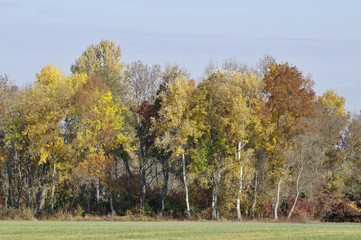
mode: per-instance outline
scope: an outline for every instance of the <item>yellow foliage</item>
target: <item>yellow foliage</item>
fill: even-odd
[[[194,88],[192,86],[189,80],[186,77],[182,76],[175,79],[174,82],[168,85],[168,91],[162,94],[162,106],[159,112],[160,117],[164,121],[154,122],[154,129],[156,130],[157,134],[156,144],[164,149],[172,150],[177,158],[184,150],[184,146],[187,142],[188,136],[195,134],[195,129],[192,125],[189,114],[190,114],[190,98]]]
[[[357,206],[355,202],[351,202],[351,203],[347,205],[349,206],[355,210],[359,213],[361,213],[361,208],[357,207]]]
[[[36,80],[35,84],[40,85],[47,85],[52,84],[55,82],[57,82],[65,77],[65,74],[61,71],[59,71],[58,67],[57,67],[53,65],[48,65],[42,69],[41,72],[36,74],[37,82]]]
[[[80,130],[77,137],[79,147],[89,149],[90,153],[95,153],[100,149],[107,152],[122,145],[126,151],[131,149],[129,145],[129,137],[123,134],[122,129],[123,131],[124,122],[123,111],[127,110],[124,106],[120,106],[113,97],[113,96],[108,87],[101,82],[99,78],[89,78],[79,89],[76,94],[76,114],[79,118],[80,122]]]
[[[105,153],[101,151],[98,153],[93,153],[89,155],[85,161],[79,164],[78,169],[87,175],[90,176],[102,177],[106,175],[108,167],[115,161],[112,157],[103,155]]]
[[[38,165],[45,164],[47,162],[48,158],[50,155],[50,151],[47,149],[41,148],[40,151],[40,159],[38,163]]]
[[[323,108],[331,114],[336,114],[341,116],[345,116],[345,98],[340,96],[333,90],[327,90],[326,92],[322,94],[322,96],[318,99],[321,104],[322,104]]]

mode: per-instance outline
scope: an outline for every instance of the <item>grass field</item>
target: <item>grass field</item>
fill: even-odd
[[[0,239],[106,239],[294,239],[292,240],[301,239],[361,239],[361,224],[304,224],[282,223],[264,223],[248,222],[244,223],[230,222],[128,222],[70,222],[42,221],[0,221]]]

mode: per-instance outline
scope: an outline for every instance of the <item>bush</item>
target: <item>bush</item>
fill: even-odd
[[[35,218],[33,212],[29,209],[20,209],[10,208],[8,209],[0,209],[0,219],[3,220],[34,220]]]

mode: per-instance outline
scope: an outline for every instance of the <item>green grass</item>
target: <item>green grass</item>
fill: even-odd
[[[230,222],[125,222],[68,222],[46,221],[0,221],[0,239],[78,239],[76,240],[85,239],[290,239],[294,240],[299,239],[361,239],[361,224],[330,224],[326,223],[312,224],[273,223],[245,222],[247,223]]]

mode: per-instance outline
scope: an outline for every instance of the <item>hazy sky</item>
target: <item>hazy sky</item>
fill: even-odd
[[[347,109],[355,112],[361,110],[361,0],[301,0],[297,1],[283,0],[243,0],[217,0],[184,0],[174,1],[168,0],[90,1],[65,0],[57,1],[42,0],[26,1],[14,0],[4,1],[0,0],[0,74],[7,73],[10,79],[21,85],[32,82],[36,75],[47,63],[55,64],[68,73],[71,65],[90,44],[96,44],[102,39],[108,39],[117,42],[122,48],[123,60],[127,62],[141,60],[149,64],[177,63],[187,68],[194,78],[200,78],[210,58],[220,62],[226,58],[233,57],[253,65],[265,54],[270,54],[279,61],[288,61],[296,65],[306,74],[311,74],[316,84],[315,89],[318,96],[328,89],[334,89],[347,100]]]

